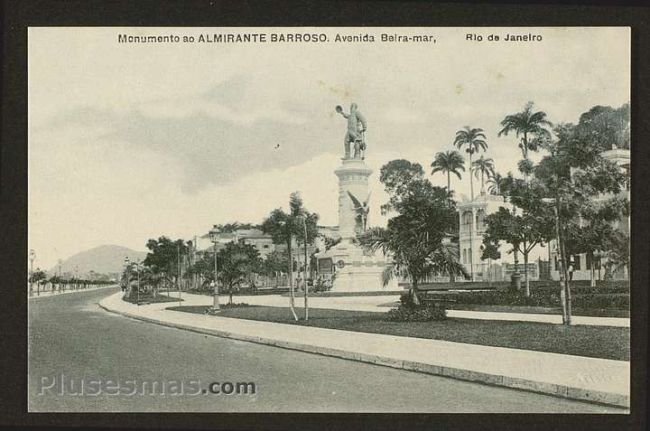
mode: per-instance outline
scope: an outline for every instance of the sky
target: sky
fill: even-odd
[[[236,221],[259,223],[273,208],[287,207],[290,192],[300,191],[308,210],[319,213],[321,225],[338,225],[336,168],[341,161],[346,124],[333,107],[356,102],[368,122],[366,163],[374,170],[369,183],[372,195],[369,225],[386,224],[378,208],[387,198],[377,177],[381,165],[398,157],[422,164],[428,176],[434,154],[452,149],[455,132],[465,126],[484,128],[489,148],[484,156],[493,158],[498,172],[514,171],[521,156],[514,135],[497,137],[500,121],[531,101],[554,123],[578,122],[579,115],[596,105],[620,106],[630,100],[630,33],[628,28],[256,28],[30,28],[28,35],[29,171],[28,246],[36,251],[38,267],[49,268],[73,254],[99,245],[115,244],[146,251],[145,241],[162,235],[187,239],[206,233],[213,224]],[[245,33],[327,33],[328,43],[118,43],[118,34],[198,36],[202,34]],[[541,34],[542,42],[488,42],[487,34]],[[433,35],[435,42],[381,42],[381,34]],[[375,42],[335,43],[335,35],[374,35]],[[460,180],[452,177],[452,188],[460,195],[469,196],[469,173]],[[429,177],[435,185],[446,186],[446,176],[438,174]],[[481,43],[465,39],[468,32],[483,35]]]

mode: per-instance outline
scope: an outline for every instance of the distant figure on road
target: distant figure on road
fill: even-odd
[[[300,276],[299,275],[296,279],[296,287],[298,290],[302,290],[302,280]]]

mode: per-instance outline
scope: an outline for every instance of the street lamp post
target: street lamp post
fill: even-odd
[[[219,231],[215,225],[209,233],[214,249],[214,270],[213,293],[213,307],[207,311],[210,314],[217,314],[220,310],[219,298],[218,275],[217,252],[217,244],[219,237]]]
[[[33,296],[33,263],[36,257],[34,249],[30,249],[29,256],[30,263],[29,284],[29,292],[30,296]]]
[[[128,257],[129,256],[126,256],[124,262],[125,266],[126,282],[125,290],[129,296],[129,298],[131,293],[130,288],[130,261]]]
[[[137,291],[136,293],[137,303],[138,308],[140,304],[139,296],[140,288],[140,262],[137,261],[135,262],[137,274]]]

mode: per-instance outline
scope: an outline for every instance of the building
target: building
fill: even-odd
[[[219,250],[224,247],[227,243],[236,242],[253,245],[258,251],[263,260],[271,253],[276,251],[282,253],[287,253],[287,248],[286,244],[274,244],[271,235],[263,233],[259,228],[248,228],[246,229],[238,229],[231,232],[223,232],[218,235],[217,249]],[[338,227],[334,226],[318,226],[318,231],[319,235],[313,244],[308,244],[307,249],[308,261],[314,253],[325,250],[326,246],[325,237],[335,240],[339,238]],[[205,234],[196,238],[197,246],[197,253],[213,252],[214,244],[211,242],[210,233]],[[298,244],[295,238],[292,242],[292,248],[293,256],[298,268],[301,269],[304,264],[304,249],[302,244]]]
[[[514,264],[504,263],[506,253],[502,252],[502,258],[498,260],[481,260],[483,249],[483,239],[486,229],[484,220],[486,216],[495,212],[501,207],[512,210],[513,206],[503,196],[481,193],[472,200],[463,200],[457,204],[459,219],[459,254],[460,260],[470,274],[470,280],[477,281],[494,281],[509,280],[510,276],[514,270]],[[537,263],[529,262],[529,280],[537,280],[539,275]],[[521,273],[523,264],[519,263],[519,269]]]

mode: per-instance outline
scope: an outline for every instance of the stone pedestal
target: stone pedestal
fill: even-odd
[[[352,242],[357,234],[362,232],[363,227],[357,216],[354,203],[349,194],[353,195],[361,202],[365,202],[369,198],[368,183],[368,178],[373,171],[361,159],[344,159],[341,166],[334,171],[339,180],[339,231],[341,238],[341,242],[327,251],[319,254],[317,258],[331,258],[336,268],[332,291],[337,292],[351,292],[393,290],[398,290],[397,280],[393,279],[385,288],[382,282],[382,276],[388,261],[381,251],[373,254],[367,253],[359,246]]]
[[[367,166],[363,160],[357,159],[343,159],[341,166],[334,171],[339,180],[339,233],[342,239],[353,239],[362,229],[358,222],[354,204],[349,194],[350,193],[356,197],[360,202],[364,202],[368,197],[368,178],[373,171]]]

